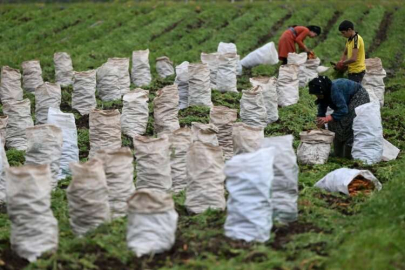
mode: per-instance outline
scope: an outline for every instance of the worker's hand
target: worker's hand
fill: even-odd
[[[318,117],[317,120],[317,127],[319,127],[319,128],[324,126],[327,123],[333,121],[333,117],[330,115],[329,115],[325,117]]]
[[[336,69],[342,71],[345,69],[344,61],[340,60],[342,61],[339,61],[336,65]]]
[[[309,51],[308,53],[307,51],[308,59],[315,59],[316,57],[314,52],[313,51]]]

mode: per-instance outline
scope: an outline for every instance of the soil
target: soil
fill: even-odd
[[[27,260],[20,258],[17,254],[12,251],[10,245],[8,241],[2,241],[1,240],[0,245],[2,248],[0,251],[0,269],[9,270],[19,270],[25,268],[29,263]]]
[[[184,19],[182,19],[176,22],[164,29],[161,33],[152,35],[152,36],[149,42],[151,42],[157,38],[161,35],[169,32],[176,28]]]
[[[391,25],[393,14],[392,12],[385,12],[383,20],[381,22],[375,38],[374,37],[373,42],[367,51],[366,55],[366,59],[367,58],[372,54],[375,49],[379,47],[381,43],[385,41],[387,37],[387,32],[390,25]]]
[[[327,26],[322,29],[322,32],[318,39],[317,38],[314,47],[323,42],[327,38],[328,34],[331,29],[335,24],[341,15],[343,13],[340,11],[335,11],[333,15],[326,25]]]
[[[84,129],[89,129],[89,115],[83,115],[85,116],[80,116],[80,118],[79,119],[75,119],[77,129],[83,128]]]
[[[0,203],[0,214],[6,214],[7,212],[7,207],[5,203]]]
[[[349,207],[352,201],[352,197],[346,197],[344,198],[335,196],[331,194],[318,194],[317,197],[324,200],[329,206],[330,209],[332,209],[336,210],[345,215],[352,215],[354,214],[352,210]]]

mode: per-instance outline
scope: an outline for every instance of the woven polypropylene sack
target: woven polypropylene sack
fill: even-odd
[[[188,180],[186,190],[186,198],[185,205],[188,211],[194,213],[201,213],[210,208],[215,209],[224,210],[226,205],[225,198],[225,194],[224,186],[225,176],[223,171],[224,165],[222,150],[219,146],[214,146],[197,141],[191,145],[187,155],[187,172]]]
[[[210,75],[210,71],[207,64],[189,64],[188,70],[189,76],[189,85],[188,102],[188,106],[207,106],[211,107],[213,105],[211,99],[211,90]]]
[[[299,66],[305,64],[305,61],[306,63],[308,57],[306,52],[302,52],[304,53],[298,53],[300,54],[294,53],[288,53],[287,60],[287,64],[292,65],[297,65]]]
[[[153,101],[154,115],[154,124],[155,132],[159,134],[164,133],[170,133],[180,128],[178,117],[179,105],[179,94],[176,83],[173,85],[166,86],[158,91],[156,96]]]
[[[277,78],[273,77],[253,77],[255,78],[250,78],[250,83],[251,83],[253,87],[260,86],[262,87],[263,92],[262,92],[264,103],[266,109],[267,115],[267,123],[272,123],[278,120],[279,119],[278,110],[278,105],[277,82]]]
[[[33,60],[29,61],[25,61],[22,63],[23,75],[22,73],[23,79],[23,87],[26,91],[30,92],[34,92],[38,86],[42,85],[44,82],[42,76],[42,71],[39,60]]]
[[[126,237],[128,248],[134,252],[138,258],[144,255],[152,255],[166,251],[171,249],[175,241],[175,236],[177,225],[178,215],[174,207],[174,203],[170,194],[156,190],[143,189],[136,192],[128,201],[128,220]]]
[[[99,98],[104,101],[109,101],[121,99],[121,93],[119,79],[120,81],[120,72],[119,67],[115,65],[110,62],[106,62],[100,67],[97,70],[96,88],[98,93]]]
[[[58,246],[58,221],[54,216],[51,209],[51,173],[49,165],[27,165],[18,167],[11,167],[6,170],[6,190],[7,210],[8,216],[11,222],[11,229],[10,238],[11,248],[21,257],[26,259],[31,262],[36,261],[37,258],[46,252],[53,252],[57,250]]]
[[[242,96],[240,100],[240,115],[242,122],[252,126],[267,127],[267,111],[264,102],[262,87],[260,86],[256,86],[249,90],[242,90]]]
[[[0,147],[0,203],[5,203],[6,201],[6,169],[9,168],[9,164],[8,161],[4,147],[3,143],[1,138]]]
[[[127,146],[116,150],[99,150],[94,158],[102,160],[108,188],[110,210],[112,218],[124,217],[127,213],[127,201],[135,191],[134,178],[133,156],[131,151]]]
[[[119,78],[118,83],[121,95],[121,96],[124,95],[130,91],[130,86],[131,82],[129,70],[130,63],[130,59],[128,58],[120,58],[114,57],[116,58],[108,58],[107,64],[108,63],[109,63],[117,68],[119,72]]]
[[[145,50],[133,51],[132,56],[132,67],[131,76],[133,84],[140,87],[149,85],[152,79],[150,71],[149,56],[149,49]]]
[[[383,151],[382,160],[385,161],[395,160],[397,157],[400,151],[400,149],[399,149],[388,141],[384,139],[383,142]]]
[[[23,98],[23,90],[21,87],[21,75],[19,70],[7,66],[3,66],[1,70],[0,98],[2,103],[4,103],[8,101],[15,101],[22,100]]]
[[[222,92],[237,92],[237,86],[236,88],[237,82],[236,75],[237,59],[236,54],[220,54],[218,58],[218,62],[216,78],[216,89]]]
[[[274,42],[271,42],[257,49],[250,53],[241,60],[241,65],[244,67],[251,68],[260,65],[273,65],[277,64],[279,60],[278,57],[278,53],[276,48]]]
[[[241,122],[236,122],[238,123],[233,124],[232,130],[233,148],[233,154],[236,155],[244,153],[248,153],[256,151],[260,148],[261,142],[264,137],[264,129],[261,127],[257,127],[248,125]]]
[[[96,90],[96,76],[97,70],[88,70],[90,71],[79,72],[75,72],[74,75],[73,89],[72,98],[72,108],[77,110],[82,115],[87,115],[97,106],[95,94]]]
[[[90,146],[89,157],[93,157],[98,150],[117,149],[121,148],[122,143],[121,134],[120,117],[120,113],[117,109],[115,110],[101,110],[95,109],[90,112],[89,121],[89,128]]]
[[[299,80],[299,87],[306,87],[308,83],[308,82],[317,77],[318,77],[318,69],[321,60],[318,58],[314,58],[316,59],[309,59],[303,64],[299,66],[299,70],[298,74]]]
[[[192,140],[193,142],[198,141],[215,146],[219,146],[219,143],[217,135],[219,131],[217,127],[213,124],[205,124],[197,122],[192,122],[192,128],[191,126],[192,136]]]
[[[237,48],[235,44],[233,43],[229,43],[221,42],[218,44],[217,51],[219,54],[223,54],[232,53],[237,54]]]
[[[46,124],[48,125],[39,125],[32,127],[26,128],[27,144],[27,149],[25,157],[25,165],[35,165],[50,164],[51,171],[52,175],[52,180],[51,185],[54,190],[57,185],[58,176],[60,168],[60,161],[62,150],[63,142],[63,138],[62,131],[59,127],[52,125]]]
[[[383,153],[383,132],[381,120],[380,109],[379,103],[376,101],[359,106],[355,108],[356,117],[354,118],[353,125],[354,140],[351,154],[354,159],[358,159],[368,164],[373,164],[381,161]]]
[[[5,146],[6,140],[6,129],[8,121],[8,117],[7,115],[4,115],[0,116],[0,137],[3,147]]]
[[[179,109],[183,109],[188,107],[188,102],[189,82],[188,84],[189,79],[189,75],[188,70],[189,62],[185,61],[176,67],[176,74],[175,83],[177,84],[179,93]]]
[[[201,53],[200,59],[202,63],[207,64],[209,68],[210,72],[210,77],[211,89],[217,89],[216,81],[218,66],[218,60],[219,54],[217,53]]]
[[[308,164],[312,165],[319,164],[324,164],[327,162],[331,148],[331,145],[333,141],[335,133],[328,130],[312,130],[306,131],[300,133],[301,142],[297,150],[297,156],[299,163],[304,164]]]
[[[282,107],[289,106],[297,103],[299,99],[299,86],[298,73],[299,67],[296,65],[291,65],[287,64],[289,65],[284,65],[280,66],[279,71],[279,75],[277,81],[278,105]]]
[[[55,79],[56,83],[59,83],[62,87],[66,87],[67,86],[72,85],[73,81],[74,72],[72,64],[72,60],[69,54],[65,52],[58,52],[54,54],[54,57],[55,75]]]
[[[61,102],[61,89],[59,84],[46,82],[35,89],[35,118],[36,124],[43,124],[47,123],[48,111],[50,107],[59,109]]]
[[[69,222],[75,235],[80,236],[96,228],[103,223],[110,221],[110,212],[108,190],[107,183],[102,161],[98,159],[91,159],[87,162],[82,164],[73,162],[69,164],[72,172],[72,179],[66,191],[69,210]]]
[[[159,76],[159,77],[164,78],[171,76],[175,74],[174,72],[173,63],[168,57],[164,56],[156,59],[156,70]]]
[[[7,126],[6,131],[6,144],[7,148],[14,148],[18,150],[26,150],[27,146],[27,141],[25,131],[25,129],[34,125],[31,115],[31,108],[29,99],[25,99],[20,101],[9,101],[3,104],[3,113],[9,117]]]
[[[366,68],[366,72],[361,83],[362,85],[367,91],[370,95],[371,102],[377,100],[380,104],[381,108],[384,104],[384,98],[385,88],[384,79],[386,76],[386,72],[384,69],[380,58],[370,58],[365,60]]]
[[[225,235],[230,238],[238,240],[265,242],[270,239],[270,235],[272,223],[271,186],[274,176],[273,170],[274,152],[274,148],[264,148],[252,153],[242,154],[234,157],[226,163],[224,171],[226,175],[226,187],[229,193],[227,204],[227,215],[224,227]]]
[[[275,154],[274,167],[274,179],[272,185],[273,218],[279,222],[286,223],[296,221],[298,217],[298,207],[297,203],[298,199],[298,168],[296,156],[292,145],[293,141],[293,135],[287,135],[283,136],[264,138],[262,141],[262,148],[270,147],[274,147]]]
[[[135,153],[137,177],[136,182],[136,188],[141,189],[145,188],[152,189],[156,189],[164,191],[168,191],[172,188],[172,183],[170,161],[170,146],[168,137],[165,135],[160,138],[152,138],[140,136],[136,136],[133,141]]]
[[[131,138],[137,135],[143,135],[146,131],[148,121],[149,113],[148,100],[149,102],[149,91],[138,88],[132,91],[131,91],[123,96],[123,105],[121,119],[121,128],[123,133],[131,137]]]
[[[76,128],[74,115],[71,113],[64,113],[58,109],[50,107],[48,111],[48,118],[47,123],[59,127],[62,131],[63,142],[62,151],[60,158],[60,169],[58,175],[58,179],[62,179],[71,174],[69,164],[71,162],[75,162],[79,161],[79,154],[78,143],[77,128]]]
[[[233,156],[232,126],[236,122],[237,118],[237,110],[222,106],[214,106],[210,111],[210,123],[215,125],[218,129],[218,133],[217,135],[219,146],[221,146],[223,151],[225,161],[229,159]]]

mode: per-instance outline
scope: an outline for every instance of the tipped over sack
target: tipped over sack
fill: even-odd
[[[293,143],[293,136],[291,135],[265,138],[262,141],[262,148],[273,147],[275,152],[274,169],[274,179],[272,183],[273,218],[278,221],[283,223],[287,223],[295,221],[298,219],[298,207],[297,203],[298,199],[298,166],[296,160],[296,156],[292,145]]]
[[[237,49],[235,44],[233,43],[228,43],[220,42],[218,45],[217,51],[219,55],[230,54],[235,54],[236,56],[236,62],[235,67],[237,76],[238,75],[242,75],[242,66],[240,62],[240,57],[241,56],[237,55]]]
[[[266,109],[267,115],[267,123],[272,123],[278,120],[279,117],[278,112],[278,106],[277,83],[277,78],[273,77],[257,77],[253,78],[249,79],[253,87],[260,86],[262,87],[263,92],[262,92],[264,103]]]
[[[172,85],[166,86],[158,91],[156,96],[153,101],[154,109],[154,124],[155,132],[159,134],[164,133],[170,133],[180,128],[178,117],[178,113],[179,109],[178,107],[179,101],[179,95],[178,90],[176,84]]]
[[[9,168],[9,165],[5,150],[2,141],[0,141],[0,204],[6,202],[6,169]]]
[[[237,71],[237,63],[238,59],[236,54],[232,53],[225,54],[219,54],[217,61],[217,71],[215,81],[216,85],[216,89],[222,92],[237,92],[237,77],[236,79]]]
[[[308,164],[312,165],[317,164],[324,164],[327,162],[331,148],[331,145],[334,139],[335,133],[328,130],[312,130],[306,131],[300,133],[301,142],[297,150],[297,155],[299,163],[304,164]]]
[[[370,95],[371,101],[379,101],[381,108],[384,104],[384,98],[385,88],[384,79],[386,76],[386,72],[384,69],[380,58],[370,58],[365,60],[366,72],[361,83],[362,85],[367,91]]]
[[[123,96],[123,105],[121,119],[120,118],[122,132],[128,136],[133,137],[137,135],[143,135],[146,131],[148,121],[149,113],[148,100],[149,102],[149,91],[138,88],[133,90]]]
[[[35,91],[35,116],[36,124],[47,124],[48,111],[50,107],[55,108],[59,108],[61,103],[61,89],[59,84],[46,82],[45,83],[37,87]]]
[[[45,252],[56,251],[58,247],[58,221],[54,216],[51,209],[51,173],[49,165],[26,165],[18,167],[7,168],[6,175],[7,211],[11,224],[11,231],[10,236],[11,248],[21,257],[33,262]]]
[[[14,69],[8,66],[3,66],[1,70],[0,98],[3,104],[8,101],[15,101],[22,100],[23,98],[23,90],[21,87],[21,75],[19,70],[18,69]]]
[[[89,161],[81,164],[72,162],[70,166],[72,173],[72,179],[66,191],[69,209],[69,221],[75,235],[80,236],[96,228],[103,223],[110,221],[110,212],[108,190],[105,173],[103,167],[103,162],[98,159],[90,159]]]
[[[372,102],[361,105],[355,108],[356,117],[354,118],[353,127],[354,138],[352,150],[351,152],[353,159],[358,159],[368,164],[373,164],[381,161],[383,153],[383,133],[381,121],[380,107],[378,102]]]
[[[178,215],[175,209],[173,200],[170,194],[156,190],[143,189],[135,192],[135,193],[128,201],[128,221],[126,238],[128,247],[130,249],[139,257],[149,254],[152,255],[166,251],[171,249],[175,241],[175,237]]]
[[[329,192],[340,192],[347,195],[354,195],[359,191],[355,189],[349,189],[352,182],[356,179],[360,178],[371,182],[376,190],[381,190],[382,186],[378,180],[370,171],[366,170],[361,170],[345,168],[340,168],[329,173],[315,184],[315,188],[316,187],[323,189]]]
[[[243,67],[250,68],[260,65],[273,65],[277,64],[279,60],[278,57],[278,53],[276,48],[274,42],[270,42],[259,48],[250,53],[241,60],[241,64]]]
[[[193,142],[198,141],[215,146],[219,146],[218,138],[217,135],[219,131],[217,127],[213,124],[205,124],[196,122],[192,122],[192,128],[191,126],[192,136],[192,140]]]
[[[254,152],[260,148],[261,142],[264,137],[264,129],[261,127],[250,126],[241,122],[238,122],[233,125],[232,129],[233,147],[233,151],[234,155],[246,153]]]
[[[400,151],[399,149],[388,141],[384,139],[383,142],[383,151],[382,160],[385,161],[395,160],[397,157]]]
[[[210,72],[210,81],[211,89],[217,89],[216,81],[218,66],[218,60],[219,54],[217,53],[201,53],[200,59],[202,63],[208,65]]]
[[[272,223],[271,187],[274,175],[273,169],[274,153],[273,148],[264,148],[252,153],[242,154],[234,157],[226,163],[224,171],[226,175],[226,187],[229,193],[227,204],[227,215],[224,227],[226,236],[238,240],[244,240],[248,242],[255,241],[263,243],[270,239],[270,235]]]
[[[97,84],[96,86],[100,99],[104,101],[109,101],[121,99],[121,96],[126,93],[130,90],[129,64],[129,58],[109,58],[107,62],[97,69]]]
[[[1,115],[0,118],[0,136],[1,142],[4,148],[6,141],[6,129],[8,121],[8,116],[6,115]]]
[[[262,87],[260,86],[256,86],[249,90],[242,90],[242,97],[240,101],[240,115],[242,122],[252,126],[265,127],[267,126],[267,111],[264,102]]]
[[[56,84],[57,83],[59,83],[62,87],[66,87],[67,86],[72,85],[74,73],[71,58],[69,54],[65,52],[58,52],[54,54],[55,77]]]
[[[299,99],[299,86],[298,73],[299,67],[296,65],[292,65],[288,64],[286,65],[281,65],[279,69],[279,73],[277,81],[278,105],[282,107],[289,106],[297,103]]]
[[[175,67],[177,68],[176,69],[176,73],[175,84],[177,84],[179,93],[179,109],[183,109],[188,107],[189,77],[188,68],[189,64],[190,63],[186,61]]]
[[[189,75],[188,102],[188,106],[207,106],[212,107],[213,105],[211,99],[211,90],[210,75],[210,71],[207,64],[200,64],[189,64],[188,71]]]
[[[209,208],[214,209],[224,210],[226,205],[225,200],[225,193],[224,186],[225,176],[223,172],[224,163],[221,148],[218,146],[214,146],[197,141],[191,145],[187,155],[187,169],[188,181],[186,191],[186,198],[185,205],[188,211],[194,213],[201,213]]]
[[[159,77],[164,78],[171,76],[175,74],[174,72],[173,63],[168,57],[164,56],[156,59],[156,70],[158,74]]]
[[[101,110],[95,109],[90,112],[89,123],[89,132],[90,146],[89,157],[93,157],[98,150],[117,149],[121,148],[122,143],[121,136],[120,113],[117,109],[113,110]]]
[[[142,189],[144,188],[161,190],[166,192],[170,190],[172,186],[171,170],[170,163],[170,146],[168,137],[165,135],[160,138],[152,138],[140,136],[136,136],[133,140],[136,162],[136,169],[137,173],[136,186],[137,189]]]
[[[42,76],[42,71],[39,60],[33,60],[29,61],[25,61],[22,63],[23,75],[23,87],[26,91],[30,92],[34,92],[38,86],[42,85],[44,82]]]
[[[133,84],[140,87],[149,85],[152,79],[151,72],[150,74],[149,53],[149,49],[145,50],[133,51],[132,56],[132,67],[131,76]]]
[[[90,113],[92,109],[96,108],[97,104],[95,95],[96,89],[96,70],[88,70],[90,71],[76,72],[74,73],[74,77],[72,99],[72,108],[77,110],[82,115],[86,115]]]
[[[58,180],[62,179],[71,174],[70,172],[69,163],[79,161],[79,157],[78,140],[77,132],[74,115],[71,113],[62,113],[59,109],[53,108],[49,108],[48,112],[48,116],[47,123],[59,127],[62,131],[63,142],[62,151],[60,158],[60,169],[58,175]]]

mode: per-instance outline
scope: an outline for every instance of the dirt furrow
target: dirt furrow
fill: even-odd
[[[374,39],[373,38],[373,42],[369,48],[366,53],[367,57],[372,54],[374,50],[378,48],[382,42],[386,40],[387,36],[387,31],[391,24],[393,15],[393,12],[385,12],[384,17],[380,24],[379,28]]]

